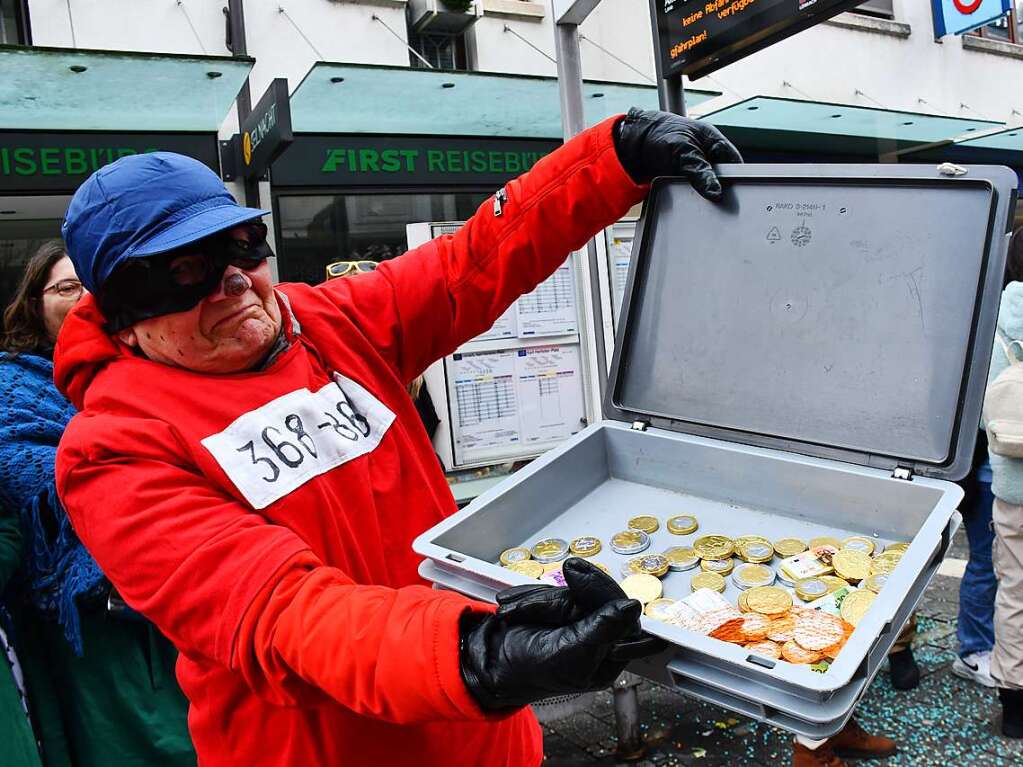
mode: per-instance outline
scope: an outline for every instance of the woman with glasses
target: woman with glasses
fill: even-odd
[[[25,677],[21,692],[36,733],[44,765],[195,765],[195,757],[187,731],[187,704],[174,679],[175,650],[152,626],[125,607],[74,532],[54,489],[54,462],[58,443],[75,410],[53,385],[52,360],[54,344],[65,318],[85,292],[60,240],[44,244],[29,261],[11,304],[6,308],[0,346],[0,541],[0,579],[8,619],[5,626],[12,662],[0,659],[0,708],[0,744],[11,742],[3,736],[7,728],[23,729],[27,719],[20,703],[14,710],[4,686],[18,660]]]

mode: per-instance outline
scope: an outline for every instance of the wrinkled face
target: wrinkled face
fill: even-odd
[[[56,262],[52,266],[41,295],[42,317],[49,340],[54,344],[59,331],[67,315],[85,292],[75,272],[71,259],[65,256]]]
[[[164,364],[204,373],[219,374],[237,373],[252,369],[266,357],[281,328],[281,315],[273,289],[269,263],[264,259],[252,271],[229,265],[215,290],[192,309],[143,320],[118,333],[118,337],[125,343],[140,350],[147,358]],[[190,269],[189,255],[171,262],[171,269],[186,272]],[[243,238],[247,236],[245,227],[230,231],[233,237]]]

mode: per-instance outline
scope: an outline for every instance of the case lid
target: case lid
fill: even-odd
[[[719,169],[726,197],[720,205],[704,201],[683,179],[663,178],[654,181],[639,224],[604,407],[606,418],[649,422],[651,426],[894,470],[901,466],[916,474],[956,481],[969,473],[979,425],[1015,199],[1016,173],[999,166],[810,165],[723,165]]]

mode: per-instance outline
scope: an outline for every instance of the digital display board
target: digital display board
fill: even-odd
[[[656,0],[659,43],[664,76],[685,74],[694,79],[718,69],[853,7],[862,4],[863,0]]]

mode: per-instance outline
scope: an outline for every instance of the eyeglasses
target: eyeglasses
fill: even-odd
[[[374,271],[379,265],[377,262],[368,260],[357,260],[355,261],[339,261],[327,265],[326,270],[326,279],[349,276],[349,275]]]
[[[85,290],[80,280],[68,280],[62,280],[54,284],[43,289],[41,294],[56,294],[65,299],[79,299]]]

